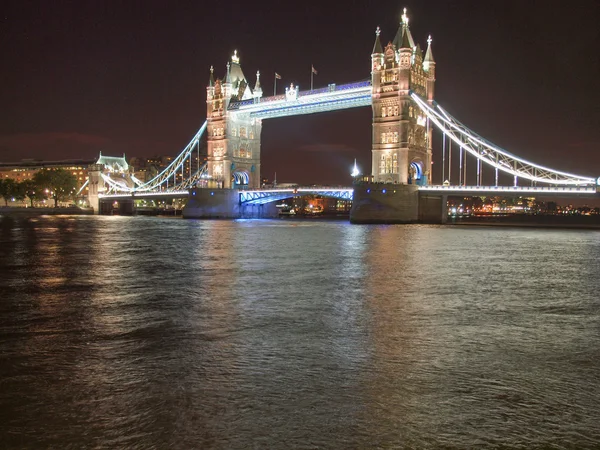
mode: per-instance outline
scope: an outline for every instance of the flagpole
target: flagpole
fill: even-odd
[[[311,65],[311,92],[313,89],[313,81],[314,71],[314,67],[315,66]]]
[[[275,73],[274,82],[274,96],[276,95],[276,91],[277,79],[277,73]]]

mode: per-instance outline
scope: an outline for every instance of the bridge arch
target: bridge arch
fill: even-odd
[[[409,184],[422,184],[424,181],[423,173],[424,174],[423,166],[423,162],[419,159],[413,159],[409,167]]]
[[[250,174],[245,170],[237,170],[232,173],[232,179],[234,187],[234,188],[245,187],[249,186],[250,182]]]

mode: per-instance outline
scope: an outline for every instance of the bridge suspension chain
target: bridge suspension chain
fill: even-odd
[[[199,144],[200,139],[204,133],[207,127],[208,121],[205,121],[196,134],[182,151],[163,171],[147,182],[140,185],[133,189],[136,192],[140,192],[151,191],[163,186],[168,186],[168,179],[175,178],[176,180],[176,173],[184,166],[186,159],[190,158],[195,146]],[[172,183],[171,189],[175,187],[177,183]],[[201,171],[199,166],[197,173]]]
[[[105,174],[101,174],[106,186],[108,187],[107,194],[114,193],[145,193],[159,190],[162,191],[173,191],[186,190],[194,186],[207,172],[207,163],[200,165],[199,154],[199,150],[200,140],[207,128],[208,121],[205,121],[196,134],[173,161],[161,172],[147,182],[143,182],[132,175],[131,178],[134,183],[135,187],[129,187],[119,183]],[[191,160],[194,149],[198,149],[198,168],[194,174],[191,173]],[[184,177],[184,169],[185,163],[189,158],[189,178]],[[177,182],[177,175],[181,170],[181,181]],[[173,179],[172,183],[168,182]]]
[[[411,93],[411,97],[431,122],[447,137],[458,145],[462,153],[463,149],[477,158],[477,160],[515,177],[526,179],[531,181],[556,185],[592,185],[597,181],[593,178],[568,173],[548,168],[528,161],[518,157],[504,150],[488,141],[468,128],[449,114],[436,103],[430,105],[415,93]]]

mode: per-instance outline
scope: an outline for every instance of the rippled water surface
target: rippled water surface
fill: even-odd
[[[296,221],[192,221],[136,217],[45,217],[19,220],[0,219],[0,448],[52,447],[57,448],[463,448],[467,447],[552,448],[600,448],[600,235],[599,231],[417,226],[358,226],[340,222]]]

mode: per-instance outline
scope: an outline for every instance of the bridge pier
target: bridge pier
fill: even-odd
[[[405,185],[389,183],[359,182],[354,185],[353,202],[350,214],[350,222],[358,224],[379,223],[415,223],[419,221],[419,215],[418,200],[419,202],[418,186],[414,185]]]
[[[191,189],[188,201],[183,211],[183,218],[214,219],[264,218],[278,218],[278,212],[274,202],[263,204],[240,204],[240,190],[234,189],[220,189],[197,188]]]
[[[354,185],[353,203],[350,213],[350,222],[357,224],[388,224],[433,223],[437,224],[446,223],[447,219],[447,202],[448,198],[447,194],[427,193],[419,192],[417,185],[411,185],[387,183],[359,182]]]
[[[183,218],[220,219],[236,219],[242,217],[242,209],[239,203],[239,190],[228,189],[193,188],[189,192],[189,199],[183,211]]]
[[[424,192],[419,192],[418,200],[419,216],[419,223],[443,224],[447,222],[447,208],[448,196],[443,194],[436,194]]]
[[[131,216],[136,214],[136,210],[135,203],[133,198],[128,198],[126,199],[121,199],[117,200],[109,199],[99,199],[98,203],[98,207],[97,214],[104,215],[116,215]]]

